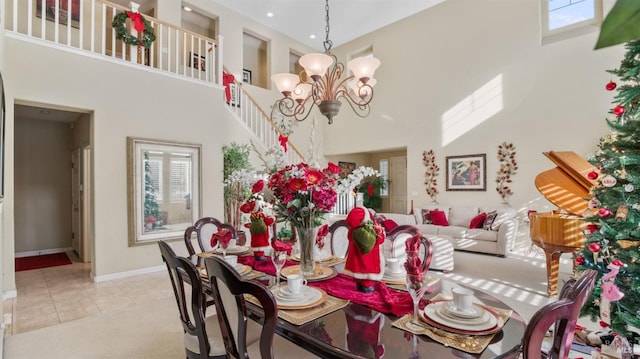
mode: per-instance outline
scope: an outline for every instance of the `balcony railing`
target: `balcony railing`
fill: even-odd
[[[9,34],[19,34],[34,39],[50,42],[73,49],[101,55],[116,60],[120,60],[140,66],[210,84],[221,84],[222,65],[221,60],[221,44],[217,41],[173,26],[151,17],[143,15],[153,28],[156,39],[148,50],[141,46],[129,45],[116,38],[116,32],[112,25],[115,16],[124,11],[132,11],[132,9],[101,0],[5,0],[6,8],[2,13],[5,17],[5,27]],[[133,28],[132,22],[128,18],[125,23],[128,32],[134,36],[141,37]]]

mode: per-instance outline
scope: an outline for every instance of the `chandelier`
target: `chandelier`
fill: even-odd
[[[352,74],[343,79],[344,67],[331,52],[332,43],[329,39],[329,7],[328,0],[326,0],[325,10],[326,14],[325,41],[323,42],[325,53],[311,53],[300,57],[299,62],[304,69],[300,74],[281,73],[273,75],[271,79],[284,97],[276,101],[271,111],[279,111],[282,115],[294,118],[298,121],[304,121],[309,115],[316,104],[319,110],[328,120],[329,125],[333,123],[333,119],[338,113],[342,103],[339,99],[344,99],[358,116],[363,117],[368,116],[373,95],[373,87],[377,81],[373,78],[374,71],[380,66],[381,61],[371,56],[359,57],[350,61],[347,65]]]

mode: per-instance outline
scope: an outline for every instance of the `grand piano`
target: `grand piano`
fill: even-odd
[[[577,251],[584,245],[585,239],[584,231],[586,224],[582,219],[583,213],[587,210],[590,197],[589,191],[597,182],[588,179],[587,174],[593,170],[594,166],[573,151],[550,151],[543,154],[558,166],[541,173],[535,178],[535,186],[544,197],[560,209],[553,212],[533,213],[530,217],[530,236],[533,243],[544,250],[546,258],[547,280],[547,295],[552,296],[557,295],[557,290],[559,259],[562,253],[571,253]]]

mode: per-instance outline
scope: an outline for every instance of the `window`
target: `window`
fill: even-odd
[[[602,21],[603,11],[602,0],[541,0],[541,24],[542,44],[552,42],[584,34],[585,33],[597,30]]]
[[[190,196],[191,188],[191,180],[190,176],[191,172],[191,157],[183,158],[179,158],[173,157],[170,162],[170,202],[175,203],[183,202]]]
[[[290,50],[289,57],[289,73],[295,74],[299,74],[304,70],[300,64],[299,65],[299,60],[302,55],[301,55],[296,52],[292,50]]]
[[[388,184],[389,174],[389,168],[388,163],[389,163],[388,159],[382,159],[379,163],[379,168],[380,176],[383,180],[384,182],[384,186],[380,191],[380,196],[383,197],[387,197],[389,192]]]
[[[162,183],[163,184],[161,173],[162,173],[162,157],[151,157],[148,159],[149,169],[149,174],[156,199],[156,200],[161,202],[163,199]]]

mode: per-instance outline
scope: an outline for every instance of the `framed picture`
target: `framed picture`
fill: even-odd
[[[252,73],[250,70],[244,69],[243,70],[243,82],[251,84],[252,82]]]
[[[236,83],[231,83],[229,84],[230,94],[230,99],[229,104],[234,107],[240,107],[240,90],[239,86],[236,85]]]
[[[202,145],[127,137],[127,170],[128,202],[129,246],[135,246],[154,243],[160,240],[182,240],[185,229],[197,221],[201,216],[201,146]]]
[[[45,0],[46,14],[46,20],[55,21],[55,15],[56,1],[58,4],[58,9],[59,13],[58,20],[60,24],[67,25],[69,17],[68,0]],[[71,0],[71,25],[76,28],[79,28],[80,4],[80,0]],[[42,0],[34,0],[36,3],[36,16],[40,18],[42,17]]]
[[[486,154],[473,154],[475,155],[449,156],[446,157],[446,176],[447,180],[446,187],[446,191],[486,191]]]
[[[203,56],[199,56],[198,54],[190,52],[190,67],[192,67],[197,70],[202,70],[203,72],[206,68],[206,58]]]
[[[356,163],[348,162],[341,162],[341,160],[338,164],[340,169],[340,178],[345,178],[355,169],[356,165]]]

